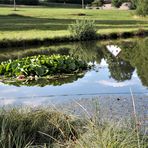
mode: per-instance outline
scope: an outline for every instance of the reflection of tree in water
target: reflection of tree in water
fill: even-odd
[[[132,76],[134,69],[129,62],[126,61],[120,58],[117,58],[111,55],[110,53],[106,52],[105,55],[104,55],[107,60],[108,66],[110,73],[110,77],[118,81],[121,81],[130,80]]]
[[[136,68],[137,72],[138,75],[141,80],[143,85],[148,86],[148,38],[144,38],[146,39],[141,39],[133,42],[125,43],[127,44],[122,44],[123,51],[122,52],[121,57],[122,57],[131,63],[132,66]]]
[[[78,74],[58,76],[53,78],[48,79],[50,78],[40,78],[37,80],[31,80],[33,81],[29,80],[22,81],[14,80],[15,79],[11,80],[6,79],[2,81],[5,84],[17,86],[19,87],[20,86],[36,86],[43,87],[49,85],[56,86],[60,86],[64,84],[70,83],[74,83],[73,82],[84,77],[85,73],[82,73]]]
[[[103,57],[102,46],[98,46],[96,42],[94,41],[90,41],[92,42],[81,42],[73,44],[73,45],[70,51],[70,54],[75,57],[79,58],[87,62],[97,62],[99,64],[101,61]]]
[[[20,59],[28,56],[41,55],[51,55],[56,54],[65,55],[69,55],[69,50],[71,49],[67,48],[60,47],[57,49],[58,48],[45,47],[41,47],[39,48],[35,48],[21,49],[23,50],[17,49],[17,48],[13,50],[7,49],[6,49],[0,53],[0,62],[9,60],[10,59],[14,60],[15,59]]]
[[[70,55],[81,59],[88,62],[92,62],[96,61],[99,63],[100,63],[103,56],[102,49],[102,47],[97,45],[95,41],[90,41],[92,42],[81,42],[73,43],[62,45],[46,47],[35,48],[21,49],[10,49],[4,50],[4,51],[0,53],[0,62],[5,61],[10,59],[14,59],[21,58],[28,56],[41,55],[50,55],[55,54],[66,55]]]
[[[8,52],[1,52],[0,55],[0,62],[4,59],[6,60],[11,59],[9,58],[14,59],[23,57],[42,54],[46,55],[59,54],[64,54],[73,56],[77,58],[79,58],[87,62],[95,62],[95,61],[99,64],[103,58],[108,60],[107,61],[109,70],[112,78],[113,78],[118,81],[122,81],[131,79],[134,69],[133,67],[135,67],[137,71],[137,73],[143,84],[143,85],[148,86],[148,38],[144,39],[139,39],[132,41],[125,41],[117,42],[117,45],[123,50],[118,58],[113,57],[107,50],[106,50],[104,45],[98,42],[98,43],[94,41],[88,42],[82,42],[72,43],[64,45],[61,45],[49,47],[40,47],[38,50],[37,48],[20,50],[17,49],[13,51],[8,50]],[[112,42],[115,44],[116,40]]]

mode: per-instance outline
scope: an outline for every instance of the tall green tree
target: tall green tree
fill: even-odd
[[[136,4],[137,2],[136,6],[137,4],[137,8],[136,11],[138,15],[144,16],[148,15],[148,0],[137,0]]]
[[[122,3],[121,0],[112,0],[112,4],[113,6],[118,8],[119,7],[120,7]]]

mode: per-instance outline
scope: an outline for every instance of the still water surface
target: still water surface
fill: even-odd
[[[11,83],[7,84],[0,81],[0,105],[13,105],[15,104],[32,105],[38,106],[36,105],[46,104],[52,100],[53,103],[59,102],[63,102],[67,100],[81,98],[99,96],[105,95],[111,96],[115,95],[122,96],[130,95],[130,87],[134,94],[141,96],[147,96],[144,98],[148,98],[148,38],[138,39],[137,38],[132,40],[131,39],[125,40],[102,42],[86,42],[72,43],[52,46],[28,48],[10,49],[0,49],[0,62],[10,59],[22,58],[23,57],[41,54],[51,55],[52,54],[64,54],[80,58],[88,62],[94,63],[95,67],[80,76],[73,76],[63,80],[49,81],[43,81],[31,83],[25,83],[21,85],[17,83]],[[117,57],[113,56],[107,49],[106,45],[116,45],[121,48],[122,51],[120,53]]]

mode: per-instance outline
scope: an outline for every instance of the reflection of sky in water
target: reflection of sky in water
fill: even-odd
[[[2,83],[0,83],[0,104],[6,105],[18,103],[22,103],[25,105],[30,105],[35,104],[33,105],[37,106],[43,103],[53,101],[58,102],[58,100],[54,99],[50,99],[51,95],[56,95],[55,98],[62,98],[67,95],[69,99],[75,97],[79,98],[79,93],[81,97],[85,93],[84,97],[88,95],[90,97],[94,95],[109,94],[125,94],[130,93],[130,88],[132,88],[133,93],[144,93],[147,95],[148,92],[146,88],[142,86],[141,82],[138,77],[135,70],[135,72],[134,72],[131,80],[127,80],[123,82],[117,82],[113,79],[108,77],[110,74],[105,61],[103,59],[100,65],[98,65],[97,70],[92,70],[87,72],[84,77],[72,83],[61,85],[63,86],[58,86],[32,87],[24,87],[26,86],[18,87],[5,85]],[[59,96],[62,95],[64,96]]]

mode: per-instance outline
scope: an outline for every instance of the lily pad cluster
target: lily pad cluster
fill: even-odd
[[[32,76],[32,75],[35,76],[35,75],[39,76],[56,75],[54,74],[74,73],[79,72],[83,70],[87,69],[87,63],[79,59],[74,58],[69,56],[63,55],[54,55],[50,56],[44,55],[39,55],[37,56],[28,57],[24,58],[15,60],[9,60],[1,63],[0,66],[0,75],[4,75],[8,77],[19,76],[19,75]]]

